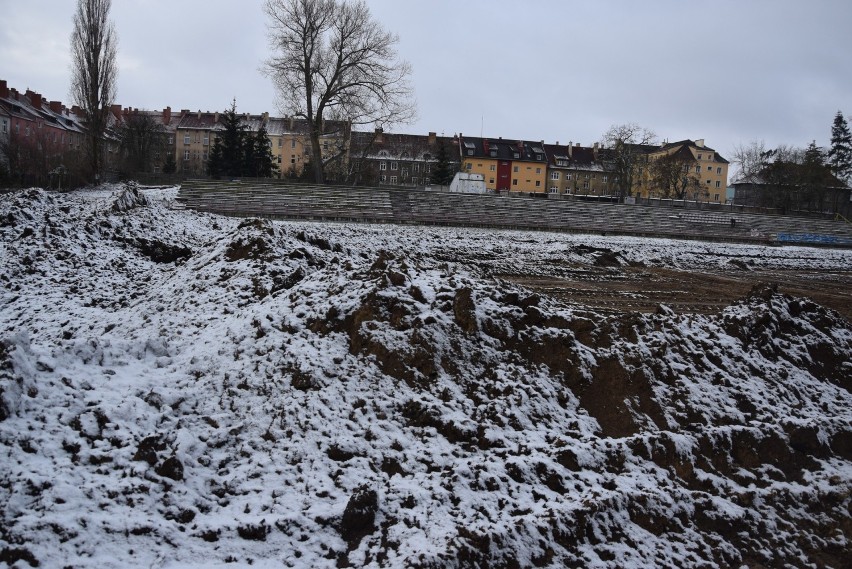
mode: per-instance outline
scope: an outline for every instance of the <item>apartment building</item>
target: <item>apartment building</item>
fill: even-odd
[[[593,147],[584,147],[579,144],[557,145],[544,144],[544,149],[548,158],[547,189],[549,194],[593,195],[598,196],[610,195],[612,189],[611,176],[605,160],[605,154],[596,142]]]
[[[705,145],[704,139],[692,140],[687,139],[662,145],[657,149],[648,153],[649,166],[635,193],[640,197],[667,197],[667,189],[660,187],[659,181],[655,179],[653,166],[656,161],[665,160],[676,162],[676,166],[682,169],[681,179],[686,191],[683,197],[700,201],[725,202],[729,162],[714,149]]]
[[[433,182],[432,178],[433,170],[437,164],[441,146],[446,154],[451,171],[456,172],[459,166],[457,148],[459,143],[457,138],[439,136],[434,132],[430,132],[426,135],[386,133],[381,129],[377,129],[373,132],[353,132],[350,160],[358,178],[357,182],[363,185],[383,185],[421,187],[428,186]]]
[[[483,175],[487,190],[505,192],[544,193],[547,187],[547,167],[548,161],[543,142],[534,142],[518,140],[468,137],[458,134],[458,149],[462,170],[466,172]]]

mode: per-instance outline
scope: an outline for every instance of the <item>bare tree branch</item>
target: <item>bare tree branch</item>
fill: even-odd
[[[317,183],[324,181],[324,162],[319,144],[324,119],[328,117],[349,121],[355,125],[385,125],[410,122],[415,116],[415,102],[409,80],[411,69],[408,63],[399,59],[396,50],[398,37],[373,20],[365,2],[338,0],[266,0],[264,7],[268,20],[268,35],[273,54],[264,64],[263,71],[276,82],[281,112],[307,119],[310,125],[312,159]]]

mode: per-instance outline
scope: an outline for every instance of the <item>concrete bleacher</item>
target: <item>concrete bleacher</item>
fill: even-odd
[[[417,189],[303,185],[277,182],[190,180],[181,187],[177,201],[192,209],[234,216],[409,224],[442,225],[574,232],[715,240],[719,241],[800,244],[852,247],[852,225],[847,222],[789,216],[710,211],[688,211],[677,208],[653,207],[562,199],[547,199],[501,195],[463,194]]]

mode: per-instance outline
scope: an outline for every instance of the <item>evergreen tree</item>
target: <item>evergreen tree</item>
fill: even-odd
[[[271,143],[269,139],[265,124],[262,124],[256,133],[247,135],[245,147],[246,150],[245,155],[246,163],[243,175],[255,177],[272,177],[278,170],[271,151]]]
[[[234,99],[230,109],[222,115],[221,121],[224,128],[219,134],[215,141],[208,160],[208,173],[213,176],[239,177],[243,175],[245,162],[246,129],[236,112],[236,103]]]
[[[448,153],[445,145],[443,139],[440,140],[437,152],[437,163],[433,169],[430,180],[433,185],[448,186],[452,181],[455,174],[449,162]]]
[[[848,184],[852,178],[852,137],[847,123],[841,111],[838,111],[833,123],[831,137],[831,147],[828,153],[828,163],[835,176]]]

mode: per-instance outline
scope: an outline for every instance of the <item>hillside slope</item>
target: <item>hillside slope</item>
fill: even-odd
[[[494,277],[510,263],[514,273],[541,269],[531,255],[542,237],[524,233],[288,223],[233,219],[166,208],[167,193],[129,190],[58,195],[32,189],[0,197],[0,281],[3,285],[0,339],[0,566],[213,567],[234,563],[259,567],[843,567],[852,552],[852,325],[835,312],[765,285],[714,316],[678,314],[662,304],[654,314],[603,315],[530,292]],[[627,262],[689,263],[689,251],[700,249],[713,259],[713,246],[611,238],[606,247]],[[549,238],[549,253],[581,264],[598,238],[562,235]],[[825,251],[808,260],[825,268],[849,266],[851,252]],[[801,250],[772,249],[774,263],[802,264]],[[726,258],[756,247],[726,246]]]

